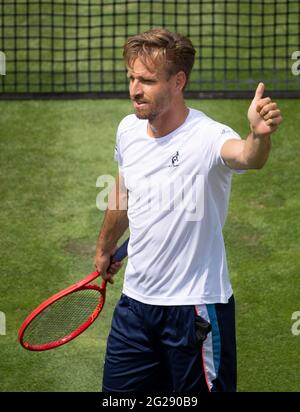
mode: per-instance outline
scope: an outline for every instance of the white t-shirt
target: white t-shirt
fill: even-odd
[[[118,162],[128,193],[128,212],[130,235],[128,250],[128,261],[125,273],[123,292],[128,296],[144,303],[159,305],[189,305],[217,303],[226,303],[232,294],[232,290],[228,274],[227,263],[222,231],[226,217],[230,192],[232,170],[225,164],[220,155],[221,147],[227,139],[241,139],[232,129],[211,119],[201,112],[190,108],[189,113],[184,123],[170,134],[159,138],[150,137],[147,133],[147,120],[138,119],[134,114],[124,118],[118,127],[115,158]]]

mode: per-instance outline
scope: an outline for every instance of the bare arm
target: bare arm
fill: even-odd
[[[113,284],[113,275],[119,270],[122,265],[121,262],[116,262],[110,266],[110,260],[117,247],[117,243],[128,227],[127,206],[127,191],[124,185],[122,176],[119,176],[116,180],[115,186],[109,196],[109,204],[105,214],[102,226],[100,230],[96,246],[96,250],[95,263],[96,269],[104,279]]]
[[[281,114],[276,103],[272,101],[269,97],[263,99],[264,87],[263,83],[260,83],[257,88],[255,96],[249,108],[248,115],[251,131],[245,140],[229,140],[224,143],[221,151],[221,155],[226,164],[233,169],[259,169],[263,167],[267,160],[271,147],[271,141],[270,136],[278,127],[282,120]]]
[[[262,136],[257,136],[253,133],[250,133],[245,140],[237,140],[235,139],[226,141],[223,146],[221,151],[221,155],[223,159],[228,166],[233,169],[239,170],[254,169],[259,169],[263,167],[266,162],[268,158],[271,147],[271,141],[270,136],[260,137]]]

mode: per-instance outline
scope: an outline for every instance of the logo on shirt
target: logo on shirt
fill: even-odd
[[[179,153],[177,150],[176,153],[172,155],[171,160],[171,165],[170,163],[169,167],[178,167],[179,165]]]

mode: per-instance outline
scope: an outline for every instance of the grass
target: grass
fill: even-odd
[[[27,312],[47,296],[75,281],[93,270],[94,245],[102,216],[95,203],[97,194],[96,179],[100,174],[115,174],[112,148],[115,119],[122,117],[122,108],[116,109],[114,102],[104,104],[100,102],[54,103],[31,102],[30,104],[12,103],[5,105],[6,116],[3,120],[4,127],[1,139],[1,184],[2,192],[1,235],[2,257],[0,310],[7,314],[7,335],[1,338],[1,390],[86,390],[99,388],[104,347],[112,309],[120,287],[109,290],[109,301],[101,321],[88,335],[80,338],[79,343],[48,353],[27,353],[20,348],[16,341],[17,329]],[[95,379],[81,379],[85,373],[90,377],[95,374]],[[32,382],[25,376],[34,378]]]
[[[113,309],[122,288],[122,273],[117,275],[115,286],[109,285],[107,302],[100,320],[73,342],[56,350],[42,353],[34,353],[23,350],[17,342],[18,329],[26,315],[45,298],[92,271],[95,242],[103,215],[96,207],[96,197],[100,189],[96,187],[97,177],[102,174],[116,174],[116,164],[112,161],[116,127],[121,118],[132,110],[128,101],[82,101],[59,101],[1,102],[0,174],[1,194],[0,234],[1,260],[0,310],[6,314],[7,331],[5,336],[0,336],[0,391],[96,391],[100,389],[105,346]],[[285,119],[282,128],[274,135],[272,152],[265,168],[260,171],[251,171],[242,176],[234,176],[230,209],[224,232],[231,276],[237,303],[237,316],[239,391],[299,391],[299,337],[291,334],[292,312],[299,310],[299,176],[297,119],[300,102],[295,100],[279,102]],[[248,101],[204,101],[188,101],[188,104],[231,126],[244,137],[248,131],[246,116]]]

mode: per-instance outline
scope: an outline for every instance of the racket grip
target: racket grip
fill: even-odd
[[[113,256],[112,255],[111,261],[113,262],[122,261],[127,255],[127,250],[129,239],[129,237],[117,250]]]

